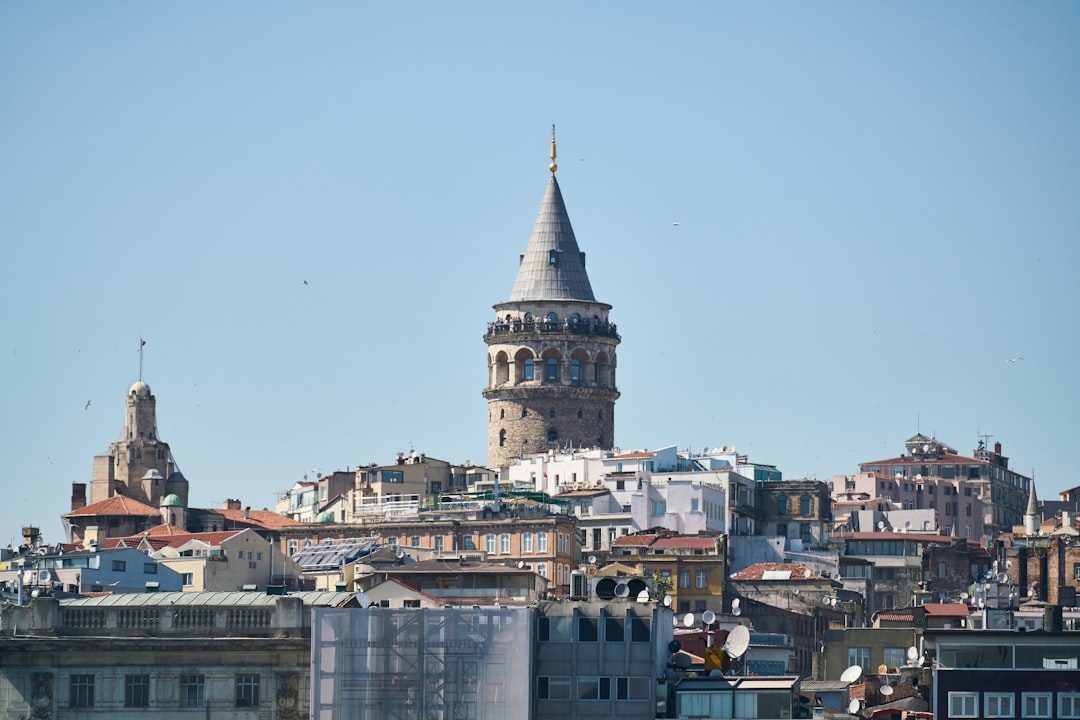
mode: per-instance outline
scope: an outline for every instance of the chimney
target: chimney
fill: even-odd
[[[995,454],[997,455],[1001,455],[1002,449],[1002,447],[1001,442],[995,442],[994,449]]]
[[[224,505],[225,509],[230,510],[241,510],[242,507],[240,499],[227,499]]]
[[[86,506],[86,484],[76,482],[72,484],[71,506],[70,510],[75,510],[80,509]]]
[[[246,506],[244,510],[244,519],[246,520],[250,520],[251,516],[251,510],[250,506]]]

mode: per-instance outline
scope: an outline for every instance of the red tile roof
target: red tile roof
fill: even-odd
[[[612,544],[613,547],[648,547],[656,540],[657,536],[652,534],[648,535],[627,535],[618,537]]]
[[[117,495],[63,514],[62,517],[109,516],[160,516],[159,510],[133,499],[121,495]]]
[[[222,516],[231,522],[240,525],[247,525],[253,527],[261,527],[265,529],[278,529],[289,527],[302,526],[306,524],[275,512],[262,510],[252,510],[248,511],[237,509],[214,509],[213,512]],[[250,517],[245,517],[245,513],[249,513]]]
[[[713,537],[687,536],[679,536],[658,539],[651,547],[657,549],[664,549],[668,548],[677,549],[715,549],[717,545],[717,539]]]
[[[970,611],[969,607],[961,603],[925,603],[923,607],[927,615],[931,615],[937,617],[967,617]]]
[[[817,578],[816,572],[803,565],[794,563],[779,563],[767,562],[752,565],[737,572],[731,576],[731,580],[762,580],[765,572],[790,572],[789,578],[775,578],[779,580],[804,581],[813,580]]]
[[[879,613],[876,616],[879,621],[905,622],[910,623],[914,621],[914,616],[911,614],[901,614]]]

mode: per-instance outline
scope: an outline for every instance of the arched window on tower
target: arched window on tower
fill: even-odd
[[[530,381],[534,379],[534,360],[531,358],[527,358],[524,362],[523,380]]]
[[[521,413],[521,417],[524,418],[528,416],[528,409],[527,407],[523,407]]]
[[[582,419],[583,417],[583,410],[579,408],[577,412],[577,417],[578,419]]]
[[[505,408],[501,408],[503,409],[500,409],[500,419],[505,419]]]
[[[499,446],[504,448],[507,444],[507,434],[506,430],[500,430],[499,437]]]
[[[556,410],[552,407],[549,411],[549,418],[555,419],[556,415]]]
[[[576,358],[572,358],[570,364],[570,380],[576,382],[581,380],[581,361]]]
[[[558,442],[558,432],[554,429],[550,429],[547,434],[547,440],[549,444],[554,444]]]
[[[549,381],[558,381],[558,362],[556,358],[548,358],[546,362],[546,379]]]

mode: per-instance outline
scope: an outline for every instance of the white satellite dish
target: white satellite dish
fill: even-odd
[[[398,559],[403,559],[405,556],[405,552],[399,549],[394,556]]]
[[[894,688],[889,685],[882,685],[879,689],[880,694],[886,697],[890,696],[894,693]]]
[[[716,618],[715,613],[710,610],[706,610],[702,615],[702,622],[706,624],[710,624],[714,622]]]
[[[740,598],[734,598],[731,602],[732,609],[733,608],[738,608],[740,605]]]
[[[41,582],[47,582],[50,578],[50,574],[49,570],[43,569],[38,572],[38,580]]]
[[[826,596],[822,599],[823,604],[827,606],[831,606],[833,603],[832,597]]]
[[[686,613],[682,620],[683,625],[688,628],[693,627],[695,620],[693,613]]]
[[[597,557],[594,555],[589,555],[587,558],[588,563],[592,565],[595,565],[597,561]]]
[[[740,616],[742,613],[742,609],[739,607],[734,607],[732,610],[732,614],[735,616]]]
[[[845,682],[852,683],[859,679],[862,674],[862,668],[858,665],[853,665],[846,668],[840,676],[840,681]]]
[[[960,595],[961,600],[965,601],[969,598],[969,594],[966,592],[962,592]]]
[[[520,569],[524,569],[526,565],[525,561],[523,560],[519,560],[516,566]]]
[[[997,575],[997,582],[1003,584],[1008,582],[1008,577],[1006,573],[1002,572]]]
[[[796,588],[792,590],[792,594],[796,596],[798,596],[800,593],[800,589],[798,588]]]
[[[849,714],[857,714],[861,708],[860,701],[856,698],[852,698],[848,705],[848,710]]]
[[[919,654],[917,647],[912,646],[907,649],[906,656],[909,661],[914,662],[918,658]]]
[[[645,603],[649,602],[650,598],[650,592],[646,589],[642,589],[638,594],[636,598],[638,603]]]
[[[679,625],[679,619],[677,616],[673,616],[673,624],[676,629]]]
[[[885,522],[880,520],[877,524],[878,531],[879,530],[883,530],[885,526]]]
[[[730,657],[735,658],[741,657],[746,651],[749,645],[750,639],[750,634],[746,626],[740,625],[732,629],[723,645],[723,649]]]
[[[616,585],[614,592],[616,596],[622,598],[628,597],[629,593],[629,589],[626,583],[620,583]]]
[[[672,603],[672,599],[670,595],[665,595],[663,598],[662,602],[665,608],[666,607],[670,607]]]

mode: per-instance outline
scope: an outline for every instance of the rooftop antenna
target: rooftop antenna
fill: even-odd
[[[143,349],[146,344],[146,340],[142,339],[140,332],[140,338],[139,351],[139,367],[138,380],[142,382],[143,374]]]
[[[556,161],[556,153],[555,130],[555,126],[553,123],[552,128],[552,137],[550,154],[551,162],[549,166],[550,171],[554,175],[558,168]]]

